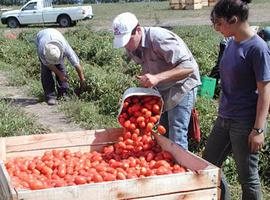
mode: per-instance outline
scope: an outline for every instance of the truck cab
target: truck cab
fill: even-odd
[[[57,8],[53,8],[51,0],[31,0],[25,4],[20,10],[15,10],[4,12],[1,17],[1,22],[11,28],[15,28],[21,25],[37,24],[54,23],[58,23],[62,27],[67,27],[76,24],[77,21],[85,19],[90,19],[93,17],[92,8],[91,6],[79,6],[75,7]]]

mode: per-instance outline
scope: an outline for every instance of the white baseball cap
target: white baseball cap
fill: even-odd
[[[138,21],[135,15],[129,12],[126,12],[119,15],[114,19],[112,27],[113,29],[114,35],[114,39],[113,44],[114,48],[119,48],[123,47],[129,42],[131,35],[133,29],[138,25]]]
[[[61,59],[62,59],[63,54],[63,50],[62,45],[57,42],[53,41],[46,43],[45,45],[44,50],[43,54],[44,53],[45,60],[50,64],[59,64]]]

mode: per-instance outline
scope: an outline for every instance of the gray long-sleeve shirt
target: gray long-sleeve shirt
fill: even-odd
[[[44,53],[44,48],[47,43],[53,41],[59,43],[60,43],[63,48],[63,58],[61,59],[59,64],[62,63],[64,63],[64,59],[66,56],[73,67],[74,65],[74,67],[79,64],[79,58],[61,33],[57,30],[52,28],[47,28],[49,29],[44,29],[38,32],[37,37],[35,42],[37,47],[38,55],[41,61],[44,65],[48,65],[48,63],[45,58]]]
[[[164,109],[165,111],[169,110],[173,108],[180,102],[187,92],[201,84],[198,66],[192,54],[182,39],[172,32],[162,28],[156,27],[143,27],[142,36],[141,46],[136,51],[132,52],[127,52],[128,54],[134,61],[142,66],[143,73],[157,74],[174,68],[180,66],[184,68],[192,68],[194,72],[186,78],[181,80],[173,81],[166,83],[161,83],[157,85],[157,89],[161,94],[163,98],[164,102]]]

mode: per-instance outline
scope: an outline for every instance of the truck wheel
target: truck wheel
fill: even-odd
[[[19,27],[20,24],[19,23],[17,19],[15,18],[8,18],[7,23],[8,27],[12,28],[16,28]]]
[[[60,26],[63,27],[69,27],[71,25],[71,21],[69,17],[65,15],[61,16],[60,16],[58,21]]]

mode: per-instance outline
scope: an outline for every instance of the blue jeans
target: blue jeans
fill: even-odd
[[[52,71],[45,65],[42,62],[41,65],[41,80],[44,92],[46,99],[48,99],[52,98],[56,99],[55,85],[55,81],[53,77]],[[55,75],[57,83],[56,85],[58,96],[62,96],[63,94],[67,92],[68,87],[68,83],[59,79],[57,75],[56,77]],[[55,66],[57,67],[56,68],[64,74],[66,75],[66,68],[63,64],[59,64]]]
[[[186,94],[179,104],[171,110],[164,112],[161,116],[160,120],[160,124],[164,126],[166,128],[168,135],[169,139],[171,140],[182,147],[187,150],[188,148],[188,129],[191,113],[196,97],[196,92],[197,88],[194,88]]]
[[[218,117],[215,122],[213,129],[208,139],[203,156],[203,158],[215,165],[221,167],[223,162],[232,151],[233,157],[236,165],[239,181],[241,185],[242,189],[242,200],[261,200],[261,193],[260,180],[258,172],[258,163],[259,157],[258,153],[251,153],[250,148],[248,144],[248,137],[254,124],[254,120],[240,120],[226,119]],[[221,200],[227,200],[231,199],[229,189],[224,174],[222,174],[221,181]]]

